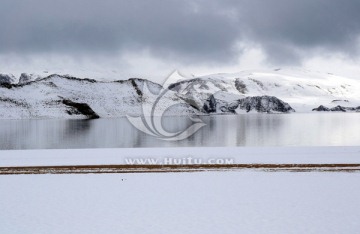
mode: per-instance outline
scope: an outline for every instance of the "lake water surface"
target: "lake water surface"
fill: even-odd
[[[141,132],[131,125],[126,118],[87,120],[69,120],[49,119],[27,120],[1,120],[0,129],[0,149],[52,149],[75,148],[108,148],[141,147],[171,147],[242,146],[349,146],[360,145],[360,113],[315,113],[301,114],[259,114],[207,116],[201,117],[207,125],[185,140],[172,142],[160,140]],[[188,117],[165,117],[163,121],[165,128],[170,131],[183,130],[190,124]]]

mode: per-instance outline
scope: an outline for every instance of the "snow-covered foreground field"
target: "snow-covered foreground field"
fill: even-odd
[[[285,233],[358,233],[360,229],[359,219],[360,215],[360,173],[337,170],[330,172],[319,171],[307,172],[287,172],[247,169],[243,170],[232,170],[178,173],[81,174],[0,175],[0,233],[12,234],[34,233],[39,234],[56,233],[124,233],[128,234],[148,233],[161,234],[192,233],[196,234],[209,233]],[[202,159],[205,164],[209,158],[218,159],[232,158],[235,164],[360,164],[360,147],[319,147],[201,148],[98,149],[56,150],[0,151],[0,167],[79,165],[126,165],[126,158],[141,159],[155,158],[159,159],[192,157]]]
[[[124,233],[128,234],[149,233],[159,234],[208,233],[314,233],[358,233],[360,229],[359,219],[360,215],[360,173],[328,173],[322,172],[300,173],[243,171],[239,172],[166,173],[162,174],[102,174],[80,175],[34,175],[0,176],[0,233],[34,233],[38,234],[59,233]]]

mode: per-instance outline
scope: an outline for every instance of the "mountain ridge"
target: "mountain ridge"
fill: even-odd
[[[75,103],[86,104],[97,115],[102,118],[132,115],[143,115],[143,106],[152,106],[151,95],[143,92],[145,82],[152,93],[157,93],[165,89],[163,100],[158,107],[169,115],[238,114],[251,112],[274,113],[310,112],[321,105],[331,108],[341,105],[347,110],[359,110],[355,107],[360,106],[360,82],[346,78],[335,76],[331,74],[315,74],[305,71],[298,72],[292,71],[283,71],[278,69],[273,71],[246,71],[230,74],[223,73],[197,77],[186,77],[176,74],[165,82],[165,87],[157,83],[141,78],[130,78],[126,80],[102,81],[89,78],[80,78],[68,75],[53,74],[43,77],[22,73],[18,81],[12,75],[0,74],[0,118],[84,118],[88,116],[69,110],[69,106],[65,105],[63,99]]]

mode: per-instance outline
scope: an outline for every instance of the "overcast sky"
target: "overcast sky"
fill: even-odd
[[[219,72],[232,72],[250,69],[285,67],[302,67],[349,76],[355,78],[360,74],[360,0],[352,0],[199,0],[185,1],[163,0],[0,0],[0,72],[37,72],[45,70],[76,73],[80,70],[96,76],[109,76],[113,78],[124,78],[137,76],[154,77],[164,77],[175,69],[198,75]]]

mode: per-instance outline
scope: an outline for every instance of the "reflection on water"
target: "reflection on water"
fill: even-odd
[[[198,132],[187,139],[174,142],[162,141],[139,131],[130,124],[126,118],[112,119],[82,120],[59,120],[55,119],[41,120],[1,120],[0,129],[0,149],[45,149],[68,148],[112,148],[135,147],[182,147],[205,146],[328,146],[351,145],[360,145],[360,113],[310,113],[308,114],[257,114],[222,116],[207,116],[202,118],[207,125]],[[190,123],[188,117],[165,117],[163,121],[165,128],[174,132],[185,129]]]

